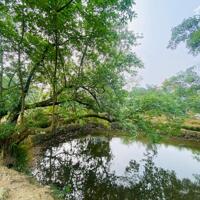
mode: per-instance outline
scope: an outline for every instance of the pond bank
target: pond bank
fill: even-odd
[[[57,128],[54,134],[51,134],[48,130],[46,131],[41,129],[39,132],[43,134],[40,134],[36,133],[33,138],[33,143],[37,145],[39,144],[43,144],[47,142],[47,143],[53,139],[55,143],[56,142],[62,142],[63,140],[70,139],[68,140],[78,137],[90,134],[96,134],[100,133],[102,136],[102,133],[108,135],[122,135],[129,136],[129,134],[125,133],[118,129],[114,129],[105,127],[103,125],[94,123],[89,123],[91,124],[83,125],[72,124],[65,126],[64,126]],[[164,134],[160,136],[164,137],[186,141],[191,141],[200,142],[200,131],[198,131],[187,129],[182,128],[180,133],[176,135],[170,136]]]
[[[39,184],[30,177],[23,174],[12,169],[8,169],[7,167],[1,166],[0,167],[0,199],[3,200],[54,200],[51,193],[52,193],[49,187],[40,186]]]
[[[176,137],[181,138],[185,140],[198,141],[200,142],[200,131],[191,130],[187,129],[182,129],[181,132],[181,134]]]

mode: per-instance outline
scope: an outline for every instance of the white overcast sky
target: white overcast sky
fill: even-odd
[[[135,50],[138,56],[140,57],[144,64],[144,70],[139,71],[139,75],[142,79],[140,82],[142,86],[149,85],[159,85],[166,79],[180,71],[185,69],[191,66],[200,64],[200,56],[194,57],[188,54],[188,50],[186,49],[184,44],[180,45],[176,50],[171,50],[166,48],[171,35],[171,28],[181,23],[184,19],[194,15],[194,13],[200,11],[200,0],[135,0],[136,2],[135,10],[138,16],[128,27],[136,33],[143,33],[144,38],[140,40],[141,45],[136,47]]]

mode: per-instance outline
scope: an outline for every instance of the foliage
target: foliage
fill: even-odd
[[[135,89],[130,93],[125,90],[125,74],[135,75],[138,68],[142,67],[142,63],[137,57],[133,50],[138,38],[133,32],[128,30],[127,25],[136,16],[133,10],[134,0],[123,1],[115,0],[101,1],[97,0],[85,1],[79,0],[66,2],[65,0],[34,1],[30,0],[0,1],[0,9],[2,14],[0,18],[0,47],[0,119],[4,117],[8,123],[27,125],[31,127],[49,127],[51,122],[52,130],[56,126],[57,118],[66,120],[79,119],[80,124],[86,121],[81,116],[100,116],[108,121],[117,123],[119,128],[135,133],[145,132],[154,135],[162,132],[177,132],[186,114],[190,111],[199,111],[199,76],[193,68],[166,81],[161,88]],[[199,51],[198,46],[199,15],[187,20],[181,25],[174,29],[170,45],[173,49],[182,41],[187,41],[188,46],[195,55]]]
[[[14,143],[10,146],[11,155],[16,161],[15,160],[14,165],[13,167],[19,171],[26,171],[28,174],[28,162],[29,158],[28,153],[28,149],[27,145],[24,144],[18,145]]]
[[[74,115],[84,113],[92,113],[101,114],[103,113],[111,118],[119,118],[117,111],[122,103],[126,93],[123,89],[125,82],[123,76],[124,72],[135,74],[137,68],[142,67],[142,64],[133,51],[137,38],[133,33],[127,29],[127,24],[136,16],[133,10],[134,0],[126,1],[117,0],[101,1],[94,0],[92,1],[71,1],[67,2],[62,0],[39,1],[21,0],[17,1],[1,1],[0,7],[2,14],[0,21],[1,28],[0,35],[3,48],[3,52],[2,57],[4,62],[1,65],[3,79],[0,100],[3,104],[0,118],[8,115],[8,121],[14,123],[18,121],[23,124],[28,119],[29,126],[46,126],[47,118],[40,113],[36,114],[42,118],[39,124],[34,124],[33,121],[39,121],[37,115],[31,119],[25,118],[29,112],[25,110],[37,108],[52,106],[52,124],[55,120],[55,116],[60,112],[65,118],[69,118],[64,112],[65,108],[68,115]]]
[[[167,93],[161,89],[155,88],[142,89],[140,88],[135,88],[130,94],[128,100],[128,104],[124,113],[126,113],[126,118],[131,119],[130,123],[134,123],[136,128],[135,132],[139,132],[147,133],[153,137],[157,137],[156,135],[161,133],[164,134],[174,134],[178,132],[180,128],[181,123],[183,120],[186,114],[184,107],[181,102],[179,98],[172,94]]]
[[[181,128],[186,126],[183,125],[185,119],[200,112],[200,106],[199,102],[200,96],[200,76],[198,67],[191,67],[186,70],[168,79],[163,83],[161,87],[138,88],[134,88],[126,97],[126,101],[122,107],[122,111],[123,121],[126,123],[125,126],[130,128],[133,132],[140,133],[140,132],[147,133],[152,138],[157,138],[161,134],[175,134],[179,133]]]
[[[195,113],[199,113],[200,111],[200,106],[199,102],[200,96],[200,68],[195,66],[189,68],[184,71],[181,72],[165,81],[162,86],[165,91],[171,94],[173,94],[179,98],[184,105],[187,110],[192,112]]]
[[[66,195],[71,192],[70,189],[70,187],[68,186],[62,188],[64,189],[60,190],[61,189],[55,186],[57,185],[53,185],[52,183],[51,188],[53,191],[53,195],[56,199],[60,200],[64,200]]]
[[[168,46],[169,47],[173,49],[177,47],[177,45],[181,43],[182,42],[186,42],[186,45],[189,50],[189,52],[195,55],[199,54],[200,50],[200,15],[196,15],[194,16],[184,20],[181,24],[172,29],[172,34],[171,39]]]
[[[7,123],[3,123],[1,124],[0,125],[0,140],[4,140],[10,136],[15,132],[15,126],[12,124]]]
[[[48,116],[48,113],[46,113],[42,110],[40,109],[36,109],[38,110],[30,113],[26,116],[27,120],[26,121],[26,125],[27,127],[40,128],[46,128],[50,126],[50,120]]]

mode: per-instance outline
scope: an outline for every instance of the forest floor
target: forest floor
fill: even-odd
[[[34,180],[27,176],[21,173],[3,166],[0,166],[0,200],[54,200],[54,198],[52,197],[50,188],[47,186],[42,186],[38,184]]]

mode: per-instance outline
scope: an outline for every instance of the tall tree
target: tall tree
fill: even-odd
[[[9,45],[7,53],[10,56],[5,77],[9,80],[7,85],[8,91],[12,91],[12,87],[21,94],[14,104],[7,108],[7,112],[10,122],[16,122],[20,113],[23,115],[25,109],[48,106],[52,106],[53,114],[53,127],[55,124],[56,106],[62,103],[73,102],[83,109],[87,109],[87,112],[104,113],[111,116],[117,117],[117,113],[116,108],[119,107],[125,93],[123,89],[124,84],[123,73],[126,71],[130,73],[135,73],[135,68],[143,66],[134,53],[132,48],[135,44],[136,38],[133,33],[127,30],[127,24],[135,15],[132,9],[134,2],[117,0],[101,1],[62,0],[38,1],[27,0],[5,1],[2,0],[0,5],[2,10],[6,10],[0,20],[1,28],[0,33]],[[41,85],[46,89],[45,95],[46,97],[42,102],[35,100],[32,105],[28,104],[29,100],[29,94],[32,93],[34,87],[39,89]]]

